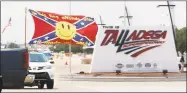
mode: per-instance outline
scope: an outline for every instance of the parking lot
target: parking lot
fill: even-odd
[[[53,64],[53,68],[55,75],[55,82],[54,89],[46,89],[46,85],[44,89],[39,89],[36,87],[26,87],[23,89],[5,89],[1,92],[186,92],[186,83],[185,81],[171,82],[104,82],[86,81],[69,81],[63,78],[68,75],[69,75],[70,70],[69,68],[69,64],[65,66],[65,62],[69,60],[68,59],[67,57],[63,57],[62,59],[55,59],[55,64]],[[73,55],[72,60],[72,73],[79,73],[77,72],[83,71],[87,72],[89,71],[90,65],[86,64],[81,64],[81,61],[79,56],[75,55]]]

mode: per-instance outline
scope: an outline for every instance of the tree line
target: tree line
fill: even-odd
[[[177,51],[180,51],[182,55],[184,52],[187,52],[186,50],[187,50],[186,44],[187,42],[186,43],[187,37],[186,39],[187,32],[187,28],[185,27],[181,29],[176,29],[176,47]]]

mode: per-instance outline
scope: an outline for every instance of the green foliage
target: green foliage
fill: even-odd
[[[57,52],[61,52],[65,53],[69,52],[69,45],[63,44],[59,44],[55,45],[56,47],[53,46],[49,48],[51,51]],[[75,53],[82,52],[83,51],[82,46],[75,45],[71,45],[71,52]]]
[[[17,44],[12,42],[13,43],[8,44],[7,47],[8,48],[19,48],[21,47]]]
[[[92,48],[83,49],[85,50],[83,51],[89,54],[92,54],[94,50],[93,48]]]
[[[186,38],[187,40],[186,35],[187,33],[186,32],[187,28],[185,27],[181,29],[176,29],[176,39],[177,51],[180,51],[182,54],[187,50],[186,45]]]
[[[62,54],[66,52],[63,51],[60,51]]]
[[[71,49],[73,53],[78,53],[83,52],[83,47],[78,45],[72,45]],[[69,46],[68,47],[69,49]]]

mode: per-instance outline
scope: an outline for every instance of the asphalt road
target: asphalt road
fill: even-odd
[[[23,89],[5,89],[1,92],[186,92],[186,82],[184,81],[166,82],[106,82],[82,81],[68,81],[63,78],[65,76],[69,75],[70,69],[69,70],[69,65],[70,64],[66,65],[65,64],[66,59],[68,62],[68,58],[64,57],[63,59],[56,59],[54,64],[53,67],[55,75],[55,82],[54,89],[46,89],[46,87],[45,85],[45,89],[39,89],[36,87],[26,87]],[[90,65],[85,65],[81,64],[80,58],[77,56],[73,56],[72,59],[72,73],[76,73],[82,71],[88,72],[90,67]]]

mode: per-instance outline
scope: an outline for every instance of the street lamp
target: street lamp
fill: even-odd
[[[175,28],[174,17],[173,16],[175,15],[172,15],[171,11],[172,13],[171,9],[174,9],[175,5],[174,4],[170,4],[169,0],[168,2],[167,0],[167,5],[159,5],[156,7],[160,8],[158,7],[168,7],[169,14],[172,28],[173,32],[174,41],[175,43],[175,48],[176,46],[176,35]],[[177,51],[176,49],[177,55],[178,57],[179,55]]]
[[[99,25],[105,25],[107,24],[103,24],[102,18],[100,14],[99,16],[100,18],[100,24],[96,24]]]
[[[128,23],[129,27],[131,25],[130,18],[131,20],[133,16],[130,16],[127,9],[126,5],[124,5],[124,16],[119,16],[119,19],[123,18],[124,20],[124,21],[121,22],[124,23],[124,27],[125,26],[125,18],[127,18]],[[125,15],[126,15],[126,16],[125,17]]]

